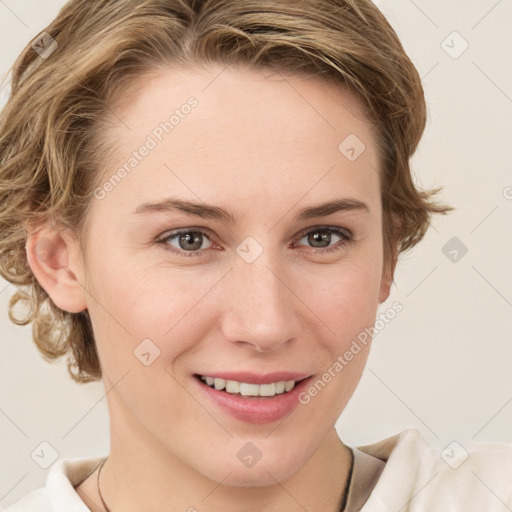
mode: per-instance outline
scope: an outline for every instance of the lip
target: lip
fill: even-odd
[[[232,394],[214,389],[206,384],[195,374],[192,379],[196,386],[205,394],[206,398],[222,411],[243,422],[255,424],[263,424],[275,422],[280,420],[292,412],[300,403],[298,398],[300,394],[310,383],[313,377],[301,374],[280,372],[263,376],[249,373],[230,373],[216,374],[215,376],[227,380],[235,380],[257,384],[262,384],[284,380],[302,380],[289,392],[268,397],[243,397],[238,394]],[[281,378],[284,376],[296,376],[288,378]],[[225,379],[222,375],[231,377]],[[248,377],[253,380],[246,380]],[[205,375],[214,377],[214,375]]]

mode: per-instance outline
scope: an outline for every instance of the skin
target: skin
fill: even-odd
[[[321,376],[350,346],[359,333],[374,324],[379,304],[388,298],[394,269],[383,261],[382,214],[375,133],[354,94],[315,79],[243,68],[221,68],[213,65],[206,68],[166,69],[145,77],[127,93],[113,110],[123,123],[114,118],[105,136],[115,142],[104,175],[105,181],[140,147],[154,128],[192,95],[199,105],[103,199],[92,199],[86,250],[84,255],[71,231],[54,232],[46,225],[30,236],[26,247],[32,271],[58,307],[71,312],[89,310],[100,358],[111,423],[111,453],[101,473],[101,491],[110,511],[165,510],[238,511],[242,502],[244,511],[337,511],[349,469],[350,454],[333,427],[358,384],[367,359],[370,343],[307,405],[300,405],[281,421],[260,425],[247,424],[221,411],[200,393],[191,375],[236,369],[265,373],[282,370],[299,371]],[[172,197],[222,206],[238,218],[234,224],[177,212],[132,214],[140,204]],[[173,230],[201,227],[212,235],[203,237],[199,257],[173,254],[154,239]],[[369,211],[346,211],[298,222],[293,217],[302,208],[338,198],[352,198],[365,202]],[[321,246],[300,232],[324,226],[351,230],[354,240],[342,246],[337,234]],[[96,471],[76,489],[91,510],[103,510],[96,489]],[[349,134],[356,134],[367,148],[355,161],[349,161],[337,147]],[[132,353],[143,339],[150,338],[161,354],[147,367]],[[235,250],[250,235],[264,250],[254,262],[248,263]],[[263,457],[250,469],[240,462],[236,454],[248,441],[257,446]],[[42,238],[50,239],[55,253],[49,262],[36,257],[36,247]],[[166,244],[187,253],[176,237]],[[326,246],[340,249],[323,254]]]

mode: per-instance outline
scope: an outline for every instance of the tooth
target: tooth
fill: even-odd
[[[275,394],[275,383],[272,383],[268,384],[260,384],[259,387],[259,395],[262,396],[274,396]]]
[[[285,391],[287,392],[293,389],[295,385],[295,381],[293,380],[289,380],[291,381],[285,381]]]
[[[214,380],[214,385],[215,389],[220,390],[224,389],[226,381],[224,379],[216,378]]]
[[[241,395],[248,396],[257,396],[259,393],[259,384],[240,383],[240,387],[239,391]]]
[[[269,397],[291,391],[295,386],[296,382],[294,380],[286,381],[282,381],[266,384],[257,385],[259,384],[242,383],[237,381],[228,380],[206,376],[201,376],[201,379],[206,382],[206,384],[218,390],[224,390],[229,393],[234,394],[240,393],[241,395],[248,396],[262,396]]]
[[[226,381],[226,387],[225,391],[229,393],[239,393],[240,387],[240,383],[236,381],[233,381],[230,380]]]
[[[275,393],[277,394],[281,394],[285,392],[285,381],[280,381],[276,383],[275,384]]]

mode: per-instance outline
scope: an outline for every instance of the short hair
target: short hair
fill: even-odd
[[[196,64],[247,65],[257,69],[305,75],[339,85],[356,93],[376,130],[379,153],[384,261],[396,263],[396,255],[413,247],[425,236],[433,213],[445,213],[453,208],[435,202],[432,198],[441,188],[424,191],[415,186],[409,163],[426,125],[426,105],[420,76],[388,21],[371,0],[70,0],[50,25],[30,43],[43,40],[53,44],[52,53],[42,58],[29,43],[12,66],[11,93],[0,115],[0,274],[18,288],[9,303],[9,318],[19,326],[33,322],[32,339],[47,362],[68,355],[68,370],[74,381],[82,383],[101,379],[101,370],[89,314],[65,312],[56,306],[36,279],[28,265],[25,246],[30,226],[45,220],[74,230],[84,248],[87,213],[108,147],[98,136],[116,101],[130,85],[148,73],[174,65],[186,68]],[[21,317],[14,314],[14,306],[19,302],[29,306],[29,312]]]

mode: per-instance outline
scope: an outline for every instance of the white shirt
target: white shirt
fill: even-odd
[[[464,447],[454,442],[445,450],[427,445],[418,430],[412,428],[373,444],[352,448],[354,455],[354,467],[345,512],[504,512],[512,509],[512,443],[472,443]],[[30,492],[5,510],[5,512],[90,512],[74,489],[106,458],[106,455],[68,459],[61,459],[53,464],[48,474],[45,487]]]

